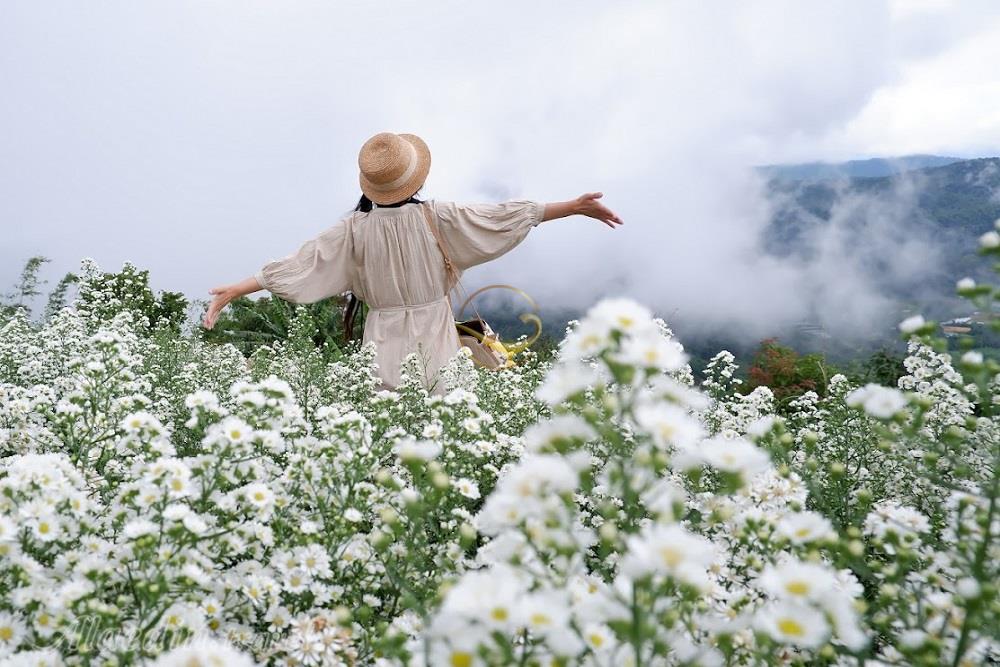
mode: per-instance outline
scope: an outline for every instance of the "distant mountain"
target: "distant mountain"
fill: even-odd
[[[891,158],[875,158],[837,163],[817,162],[782,165],[767,165],[758,167],[758,171],[769,178],[780,180],[818,180],[852,178],[874,178],[885,177],[914,170],[944,166],[962,161],[962,158],[930,155],[911,155]]]
[[[944,318],[956,304],[955,281],[967,275],[978,280],[995,280],[991,263],[978,255],[978,236],[991,229],[1000,215],[1000,157],[958,161],[943,166],[913,170],[889,176],[797,181],[774,179],[768,184],[768,195],[774,208],[774,216],[761,241],[766,252],[775,256],[792,257],[807,262],[818,258],[835,243],[840,254],[853,258],[852,265],[863,268],[884,293],[901,301],[921,304],[925,315]],[[913,263],[919,264],[920,252],[932,256],[927,265],[914,270]],[[896,270],[910,261],[905,272]]]

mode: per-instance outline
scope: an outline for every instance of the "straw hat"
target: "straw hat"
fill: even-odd
[[[416,135],[382,132],[368,139],[359,151],[358,162],[360,170],[359,179],[362,192],[373,202],[383,205],[396,203],[408,199],[424,184],[429,171],[431,159],[430,152],[425,142]]]

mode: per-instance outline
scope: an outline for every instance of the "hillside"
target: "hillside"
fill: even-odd
[[[759,172],[773,180],[806,180],[840,178],[872,178],[885,177],[919,169],[938,167],[962,161],[962,158],[930,155],[913,155],[890,158],[874,158],[862,160],[854,160],[841,163],[816,162],[793,164],[766,165],[758,168]]]
[[[835,224],[844,232],[841,238],[857,239],[856,252],[863,253],[870,251],[861,245],[872,241],[872,229],[876,228],[887,242],[919,242],[936,253],[934,265],[928,267],[920,280],[903,283],[889,279],[886,284],[901,298],[929,297],[935,301],[953,295],[955,279],[967,275],[984,278],[991,275],[988,263],[982,261],[976,252],[978,236],[992,228],[994,221],[1000,217],[1000,158],[984,158],[958,162],[939,167],[921,169],[886,177],[807,181],[771,180],[767,190],[775,211],[772,221],[762,241],[766,252],[776,256],[794,255],[805,260],[817,251],[817,239],[822,231]],[[880,258],[887,266],[893,259],[891,255]]]

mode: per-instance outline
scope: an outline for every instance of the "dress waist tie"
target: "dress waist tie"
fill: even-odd
[[[404,304],[393,306],[377,307],[369,304],[369,310],[376,311],[389,312],[427,308],[433,306],[443,303],[448,303],[448,296],[443,296],[431,301],[415,304]]]

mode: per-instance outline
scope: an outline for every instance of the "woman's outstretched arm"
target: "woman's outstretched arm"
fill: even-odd
[[[238,298],[263,289],[255,277],[249,277],[237,283],[213,288],[209,291],[214,296],[202,322],[206,329],[212,329],[222,309],[232,301]]]
[[[548,220],[576,215],[582,215],[597,219],[612,228],[624,223],[617,215],[597,200],[603,196],[601,192],[585,193],[572,201],[546,203],[542,218],[543,222]]]

